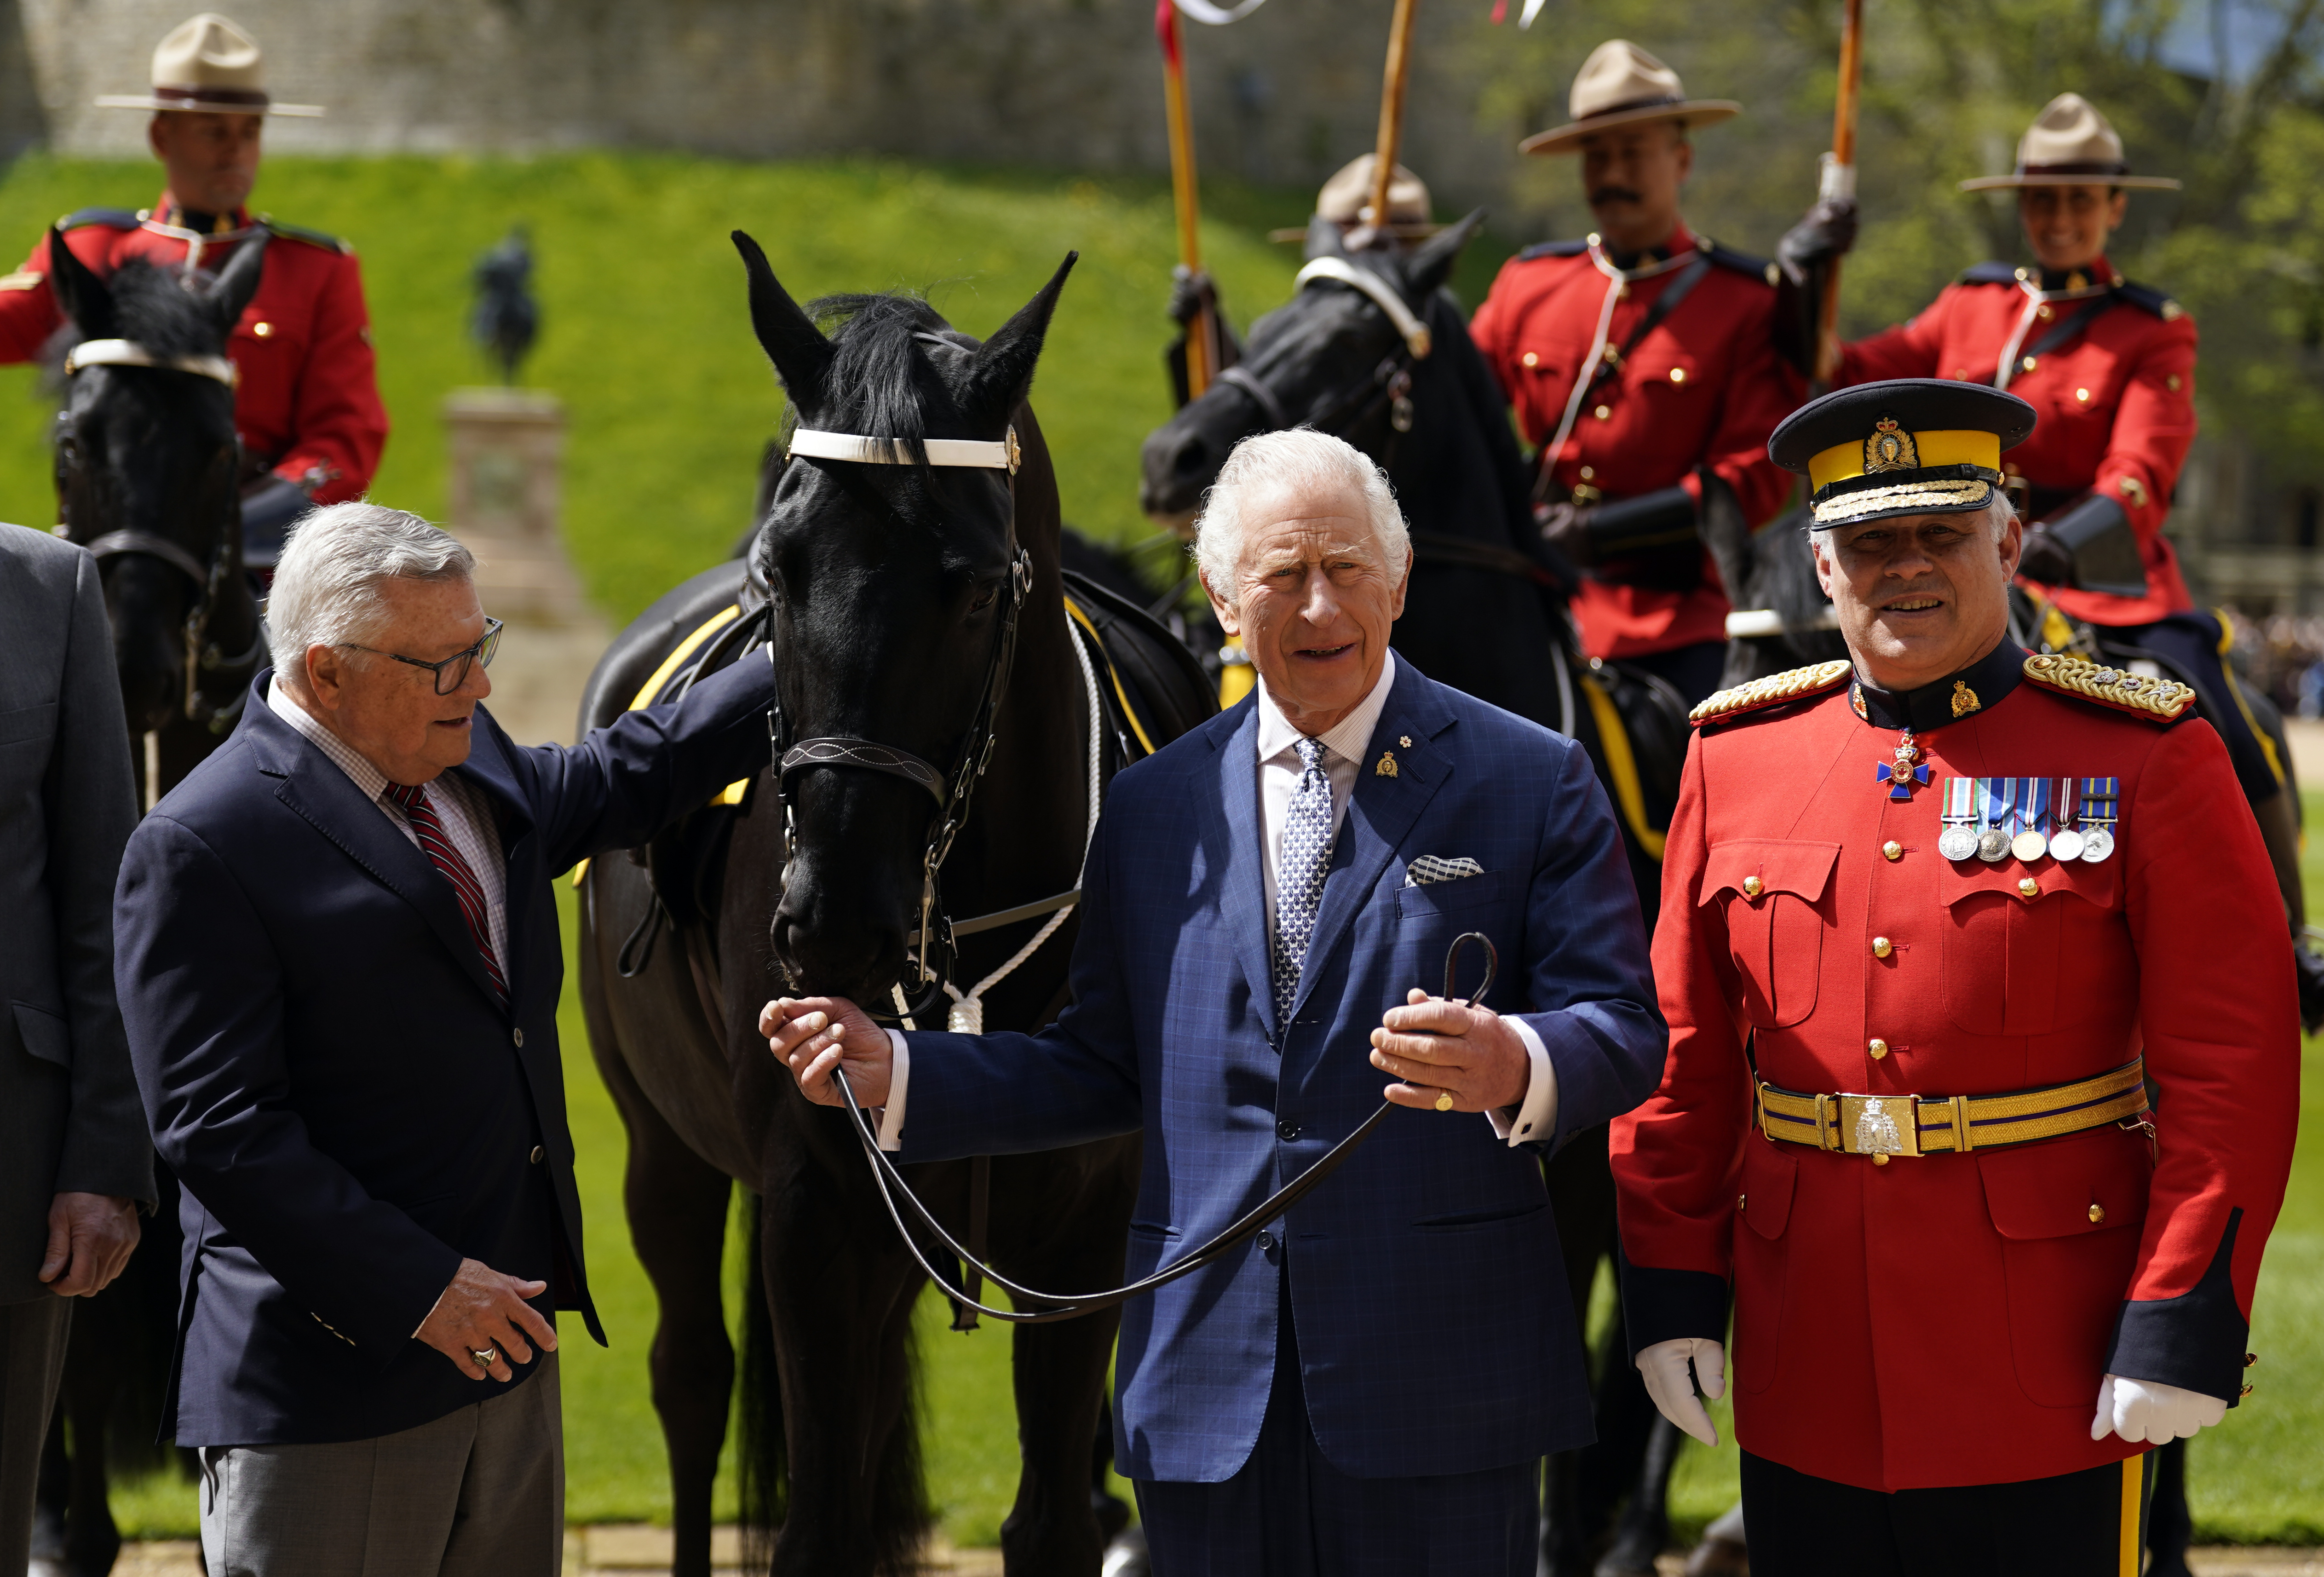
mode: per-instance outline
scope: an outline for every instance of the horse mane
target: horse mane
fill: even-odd
[[[121,263],[109,281],[120,337],[134,340],[158,356],[203,355],[218,354],[224,339],[205,300],[184,288],[176,271],[160,267],[142,258]]]
[[[834,355],[823,384],[825,405],[817,419],[856,435],[898,440],[916,463],[924,464],[929,400],[934,390],[950,390],[940,377],[932,377],[925,336],[952,333],[951,325],[921,295],[900,293],[838,293],[809,300],[805,309],[832,341]]]

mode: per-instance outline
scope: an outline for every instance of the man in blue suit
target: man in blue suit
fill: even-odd
[[[1231,1258],[1127,1306],[1117,1360],[1116,1462],[1136,1483],[1157,1572],[1174,1574],[1532,1573],[1538,1458],[1591,1438],[1586,1378],[1539,1162],[1563,1138],[1636,1106],[1658,1082],[1665,1051],[1637,906],[1614,819],[1580,747],[1431,681],[1387,650],[1411,557],[1406,530],[1379,469],[1338,438],[1298,429],[1246,439],[1223,468],[1199,529],[1201,571],[1219,615],[1259,670],[1256,696],[1117,779],[1084,872],[1071,1007],[1041,1035],[890,1035],[838,998],[770,1003],[761,1024],[810,1098],[832,1102],[835,1069],[881,1117],[881,1142],[908,1162],[1048,1148],[1144,1130],[1144,1169],[1128,1269],[1140,1277],[1215,1233],[1314,1162],[1386,1097],[1401,1107],[1329,1182]],[[1475,930],[1492,938],[1504,966],[1486,1004],[1434,998],[1453,937]]]
[[[572,748],[517,748],[481,706],[499,628],[479,607],[467,550],[424,521],[375,505],[348,503],[309,515],[282,555],[267,614],[278,669],[261,674],[235,734],[146,816],[131,839],[116,892],[117,984],[136,1074],[158,1148],[183,1182],[184,1280],[171,1428],[179,1444],[201,1448],[202,1530],[208,1571],[247,1577],[451,1572],[529,1577],[557,1571],[563,1540],[563,1473],[553,1310],[576,1309],[603,1342],[587,1284],[555,1021],[563,967],[551,878],[584,856],[633,844],[767,762],[771,669],[751,662],[700,682],[681,704],[633,712]]]

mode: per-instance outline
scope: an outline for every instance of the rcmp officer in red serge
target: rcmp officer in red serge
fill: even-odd
[[[2253,1284],[2284,1191],[2295,1128],[2299,1042],[2292,964],[2267,862],[2222,747],[2183,686],[2019,650],[2006,638],[2006,595],[2024,533],[2001,491],[2002,453],[2036,429],[2033,406],[1979,383],[1911,379],[1835,392],[1784,421],[1770,451],[1812,481],[1812,551],[1852,657],[1721,692],[1703,705],[1667,850],[1655,967],[1672,1041],[1662,1088],[1612,1129],[1629,1327],[1639,1366],[1665,1416],[1706,1441],[1712,1430],[1694,1391],[1721,1396],[1729,1288],[1744,1500],[1754,1573],[2135,1574],[2151,1447],[2219,1422],[2243,1388]]]
[[[2218,730],[2269,847],[2293,935],[2303,927],[2297,808],[2271,742],[2255,729],[2224,667],[2222,622],[2194,605],[2163,526],[2198,422],[2194,403],[2196,323],[2163,291],[2126,280],[2105,254],[2133,190],[2177,189],[2177,180],[2131,173],[2121,138],[2099,111],[2077,93],[2053,98],[2024,135],[2013,173],[1962,181],[1964,190],[2014,189],[2034,263],[1985,263],[1970,269],[1914,319],[1844,347],[1837,384],[1916,376],[1979,382],[2020,395],[2042,414],[2036,432],[2003,462],[2006,479],[2027,520],[2021,576],[2066,616],[2104,628],[2108,639],[2157,654],[2196,686],[2205,715]],[[1819,232],[1821,208],[1784,240],[1782,254],[1816,263],[1835,254],[1853,232],[1852,210],[1835,230]],[[2309,982],[2310,1023],[2324,1016],[2324,979]],[[2063,647],[2068,632],[2060,620],[2048,642]]]
[[[154,208],[139,212],[93,208],[69,216],[36,244],[22,270],[0,278],[0,363],[36,359],[64,320],[47,281],[49,247],[65,244],[102,277],[133,256],[169,266],[216,272],[244,243],[268,245],[260,287],[229,339],[228,355],[237,369],[236,425],[245,450],[243,481],[246,562],[271,568],[289,523],[310,506],[359,498],[370,485],[387,435],[358,264],[350,246],[334,237],[251,213],[245,206],[258,165],[265,115],[318,115],[316,106],[274,103],[264,89],[260,46],[224,16],[203,13],[173,30],[154,51],[151,95],[99,97],[100,106],[150,109],[149,143],[167,170],[168,185]]]
[[[1471,325],[1473,337],[1515,408],[1526,441],[1540,447],[1545,536],[1588,572],[1574,607],[1589,655],[1637,660],[1697,702],[1716,687],[1724,656],[1727,597],[1696,530],[1707,477],[1729,489],[1755,526],[1777,512],[1791,484],[1764,456],[1766,436],[1797,402],[1801,390],[1773,341],[1777,276],[1772,264],[1731,252],[1692,233],[1679,215],[1679,191],[1692,167],[1691,127],[1731,118],[1741,106],[1725,100],[1689,100],[1676,73],[1635,44],[1618,40],[1601,44],[1584,63],[1571,91],[1572,123],[1526,140],[1531,153],[1580,152],[1583,188],[1599,228],[1586,239],[1532,246],[1505,265]]]

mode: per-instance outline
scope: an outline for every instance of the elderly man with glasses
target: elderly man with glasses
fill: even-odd
[[[176,1384],[165,1427],[202,1458],[202,1536],[210,1571],[321,1577],[373,1571],[552,1573],[562,1551],[563,1481],[554,1311],[575,1309],[602,1342],[586,1274],[555,1022],[563,964],[550,880],[584,856],[643,843],[668,822],[767,764],[771,669],[748,662],[699,682],[682,703],[635,711],[572,747],[519,748],[482,707],[501,626],[480,608],[466,549],[410,514],[349,503],[309,516],[283,555],[266,618],[279,669],[262,673],[236,733],[139,825],[123,865],[115,911],[118,986],[135,1070],[158,1148],[183,1182],[186,1253]]]

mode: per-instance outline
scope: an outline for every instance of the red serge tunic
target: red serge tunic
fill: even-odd
[[[1709,469],[1733,489],[1748,521],[1760,525],[1781,509],[1794,480],[1767,459],[1765,444],[1775,425],[1798,404],[1802,391],[1770,337],[1776,296],[1765,263],[1698,240],[1681,225],[1665,249],[1674,257],[1701,247],[1715,264],[1664,320],[1641,337],[1615,373],[1589,392],[1553,471],[1568,490],[1585,485],[1613,500],[1682,484],[1699,496],[1698,467]],[[1514,407],[1526,442],[1539,447],[1554,437],[1582,363],[1591,355],[1609,281],[1582,243],[1560,242],[1530,248],[1505,264],[1471,326],[1472,335]],[[1685,592],[1610,584],[1587,576],[1573,604],[1588,654],[1606,658],[1640,655],[1724,639],[1728,598],[1707,551],[1700,585]],[[1607,342],[1618,348],[1682,272],[1674,270],[1631,282],[1615,305]]]
[[[1846,685],[1703,724],[1694,739],[1667,845],[1653,964],[1672,1042],[1661,1089],[1610,1129],[1632,1344],[1723,1333],[1733,1284],[1732,1394],[1742,1447],[1801,1472],[1877,1491],[2015,1481],[2100,1466],[2144,1448],[2089,1432],[2103,1373],[2157,1380],[2232,1399],[2239,1392],[2254,1281],[2284,1191],[2298,1112],[2299,1039],[2292,968],[2270,867],[2217,734],[2193,717],[2171,725],[2015,679],[2024,655],[2007,644],[1962,676],[1985,706],[1956,721],[1941,708],[1920,734],[1932,779],[1900,802],[1875,777],[1899,736],[1857,715]],[[2144,1052],[2160,1144],[2112,1124],[2023,1147],[1895,1157],[1889,1163],[1765,1138],[1752,1123],[1752,1074],[1790,1093],[1976,1096],[2065,1084],[2117,1068]],[[1947,777],[2118,777],[2117,847],[2104,862],[1947,861],[1937,850]]]
[[[2070,616],[2109,626],[2144,624],[2193,605],[2163,524],[2197,424],[2193,402],[2197,326],[2174,301],[2151,289],[2125,281],[2102,257],[2090,266],[2089,277],[2109,283],[2090,293],[2050,292],[2024,335],[2006,388],[2035,406],[2039,420],[2032,436],[2005,456],[2005,469],[2021,474],[2035,491],[2035,518],[2093,488],[2120,503],[2138,540],[2149,586],[2143,599],[2043,586],[2041,590]],[[1845,346],[1840,383],[1845,385],[1905,377],[1941,377],[1990,383],[2028,309],[2032,272],[1995,262],[1969,270],[1914,319]],[[2061,343],[2029,356],[2053,331],[2079,321],[2080,327]]]
[[[357,259],[342,241],[263,217],[255,221],[272,233],[258,290],[239,320],[225,350],[241,374],[235,392],[235,424],[248,454],[284,479],[309,484],[314,502],[323,505],[362,496],[376,471],[387,432]],[[43,236],[18,272],[0,277],[0,364],[34,360],[64,320],[47,280],[49,235]],[[171,267],[183,263],[189,243],[143,226],[143,216],[115,210],[88,210],[67,219],[68,245],[102,278],[134,256]],[[224,248],[204,254],[204,267],[221,267],[232,252]],[[154,213],[174,214],[174,201],[165,191]],[[236,227],[254,223],[245,212],[231,217]]]

